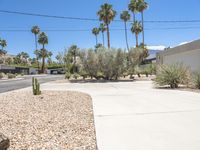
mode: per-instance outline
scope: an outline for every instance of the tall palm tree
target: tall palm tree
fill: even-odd
[[[37,37],[40,32],[40,28],[37,26],[33,26],[31,30],[31,31],[35,36],[35,51],[37,51],[38,47],[37,49],[37,44],[38,42]],[[36,57],[38,65],[38,71],[40,67],[39,64],[39,59],[36,54]]]
[[[142,26],[140,21],[135,21],[132,25],[131,30],[133,34],[134,32],[136,39],[136,47],[138,47],[138,36],[142,31]]]
[[[142,22],[142,26],[143,32],[142,30],[143,40],[143,44],[145,44],[145,40],[144,37],[145,39],[144,34],[144,12],[148,7],[148,3],[143,0],[138,0],[138,10],[141,14]]]
[[[133,22],[137,21],[136,20],[135,15],[138,11],[138,0],[131,0],[128,6],[128,8],[133,14]]]
[[[98,35],[100,31],[99,28],[94,28],[93,27],[92,32],[95,36],[96,38],[96,46],[98,43]]]
[[[45,45],[48,44],[48,39],[47,35],[43,32],[39,34],[39,36],[38,43],[42,45],[42,49],[40,51],[42,59],[42,69],[41,70],[43,74],[45,71],[45,58],[46,58],[48,53],[46,52],[49,52],[45,49]]]
[[[99,29],[101,31],[102,35],[103,46],[105,46],[104,37],[104,33],[107,29],[106,30],[106,25],[103,23],[101,23]]]
[[[37,26],[33,26],[31,30],[31,31],[35,36],[35,50],[37,50],[37,36],[40,32],[40,28]]]
[[[123,20],[125,25],[125,37],[126,41],[127,49],[129,52],[129,48],[127,34],[127,21],[129,21],[131,17],[128,11],[123,11],[120,16],[121,20]]]
[[[110,36],[109,25],[111,22],[112,21],[113,21],[116,15],[116,11],[111,7],[113,6],[107,3],[106,3],[102,5],[101,4],[101,8],[97,13],[98,17],[99,15],[99,20],[104,22],[105,26],[106,24],[107,32],[108,48],[110,48]]]

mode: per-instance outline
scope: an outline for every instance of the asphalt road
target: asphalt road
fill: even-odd
[[[24,88],[28,87],[32,85],[32,77],[36,77],[41,84],[44,83],[57,80],[64,79],[64,76],[62,75],[37,75],[33,76],[27,76],[21,77],[24,79],[16,80],[0,81],[0,93],[2,93],[10,91]]]

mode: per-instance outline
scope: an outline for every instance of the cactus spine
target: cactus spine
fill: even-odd
[[[40,88],[40,84],[37,79],[33,77],[32,79],[32,83],[33,93],[35,95],[40,95],[41,93]]]

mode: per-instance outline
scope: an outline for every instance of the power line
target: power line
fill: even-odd
[[[28,16],[43,17],[47,18],[62,19],[73,20],[88,21],[99,21],[99,19],[89,18],[74,17],[62,16],[48,15],[44,14],[30,13],[16,11],[0,10],[1,13],[15,14],[20,15]],[[149,21],[145,21],[143,22],[150,23],[195,23],[200,22],[200,20],[147,20]],[[120,20],[113,20],[116,22],[123,22]]]
[[[91,29],[43,29],[43,31],[48,32],[91,32]],[[144,30],[176,30],[191,29],[200,29],[200,25],[199,27],[197,26],[195,27],[171,27],[155,28],[147,28]],[[24,29],[0,29],[0,32],[30,32],[30,30]],[[121,28],[116,29],[118,28],[114,29],[110,29],[110,31],[122,31],[125,29]]]

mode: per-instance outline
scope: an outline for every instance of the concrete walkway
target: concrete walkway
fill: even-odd
[[[85,92],[91,95],[93,99],[93,103],[97,138],[97,142],[99,150],[200,150],[200,94],[190,92],[170,90],[162,90],[152,89],[152,81],[141,81],[139,82],[99,83],[90,83],[80,84],[76,83],[72,84],[68,83],[47,83],[42,85],[42,90],[72,90]]]

